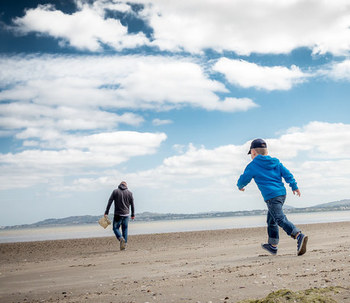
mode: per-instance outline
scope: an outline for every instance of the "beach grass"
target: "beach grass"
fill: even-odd
[[[256,299],[239,301],[238,303],[292,303],[290,302],[297,303],[337,303],[337,301],[332,298],[333,295],[340,292],[343,288],[339,286],[331,286],[333,287],[321,288],[312,288],[304,290],[298,291],[293,292],[293,291],[287,289],[283,289],[273,292],[268,295],[263,299]]]

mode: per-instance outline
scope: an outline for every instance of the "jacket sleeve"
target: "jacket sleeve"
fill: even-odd
[[[109,210],[114,199],[114,191],[113,191],[110,197],[105,211],[105,215],[108,215],[109,214]]]
[[[133,195],[134,194],[130,193],[130,199],[131,213],[131,217],[134,217],[135,215],[134,202]]]
[[[240,177],[238,180],[237,185],[239,189],[241,189],[245,187],[245,186],[249,184],[253,177],[252,171],[249,164],[244,171],[244,172]]]
[[[293,191],[298,189],[297,183],[294,178],[293,176],[287,168],[283,166],[282,162],[280,165],[281,170],[281,174],[284,179],[289,185]]]

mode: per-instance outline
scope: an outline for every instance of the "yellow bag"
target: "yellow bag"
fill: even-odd
[[[98,222],[100,226],[102,226],[105,230],[111,223],[111,222],[108,217],[102,216],[104,217],[100,218]]]

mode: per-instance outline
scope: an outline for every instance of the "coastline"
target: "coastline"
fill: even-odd
[[[0,300],[6,302],[141,302],[235,302],[245,299],[262,297],[273,291],[284,288],[295,291],[315,287],[320,288],[340,285],[345,290],[338,296],[343,296],[339,302],[348,302],[343,298],[350,298],[349,288],[350,248],[350,222],[298,225],[310,237],[307,254],[300,257],[296,257],[296,242],[282,232],[278,256],[267,255],[260,247],[260,243],[266,241],[266,228],[262,227],[139,235],[130,236],[127,251],[120,251],[114,236],[106,237],[66,240],[8,243],[0,244],[1,265],[0,284]]]
[[[204,218],[177,220],[164,220],[148,222],[130,221],[129,235],[134,235],[177,232],[198,231],[221,229],[243,228],[262,227],[266,226],[266,215],[256,215],[254,216],[242,216],[226,217]],[[106,237],[114,235],[110,225],[107,229],[101,228],[96,222],[93,224],[65,225],[45,227],[5,230],[0,230],[0,243],[23,242],[49,240],[74,239],[100,237]],[[311,213],[302,213],[288,214],[288,218],[296,224],[304,224],[325,223],[350,221],[350,211],[331,211],[333,212]]]

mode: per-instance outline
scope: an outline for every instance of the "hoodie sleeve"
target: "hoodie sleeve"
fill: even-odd
[[[135,217],[135,213],[134,202],[133,195],[131,192],[130,206],[131,204],[131,217]]]
[[[109,214],[109,210],[114,199],[114,191],[113,191],[110,197],[105,211],[105,215],[108,215]]]
[[[244,171],[244,172],[240,177],[237,183],[238,188],[240,189],[244,188],[247,184],[249,184],[253,177],[252,170],[250,167],[250,164],[248,164],[248,165]]]
[[[298,189],[297,183],[294,178],[293,176],[288,169],[284,167],[282,163],[280,163],[281,173],[281,174],[284,179],[289,185],[293,191]]]

